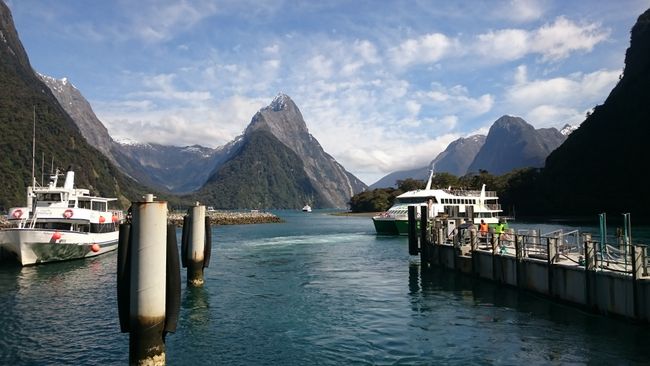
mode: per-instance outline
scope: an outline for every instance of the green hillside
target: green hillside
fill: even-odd
[[[307,203],[317,206],[323,201],[308,179],[301,161],[297,155],[266,130],[258,130],[248,135],[239,152],[234,158],[228,161],[212,176],[201,190],[189,197],[214,207],[226,209],[247,208],[261,209],[270,208],[300,208]]]
[[[71,165],[75,168],[77,186],[90,188],[91,192],[120,198],[125,205],[128,198],[134,198],[140,195],[144,190],[119,172],[99,151],[88,145],[71,119],[63,110],[49,90],[37,77],[33,71],[15,30],[9,9],[0,1],[0,29],[6,41],[0,43],[0,158],[0,183],[3,187],[0,191],[0,212],[12,206],[25,204],[26,186],[30,184],[32,164],[32,149],[33,111],[36,110],[36,131],[37,181],[40,182],[41,156],[46,160],[44,172],[49,173],[52,159],[58,167],[64,170]]]

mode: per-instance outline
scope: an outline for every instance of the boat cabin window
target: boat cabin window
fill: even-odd
[[[76,204],[76,200],[70,200],[68,203],[68,207],[70,208],[74,208]]]
[[[92,201],[91,208],[92,210],[105,212],[107,209],[107,203],[105,202]]]
[[[61,201],[61,194],[59,193],[38,193],[37,196],[37,200],[40,201],[59,202]]]
[[[78,203],[78,208],[90,209],[90,201],[84,200],[79,200]]]

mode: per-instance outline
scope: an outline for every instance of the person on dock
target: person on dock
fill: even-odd
[[[486,237],[488,233],[488,224],[483,221],[485,220],[481,219],[481,221],[479,225],[479,233],[481,237]]]
[[[495,235],[497,235],[500,240],[501,238],[501,237],[505,230],[505,223],[502,221],[500,221],[495,227],[494,231]]]

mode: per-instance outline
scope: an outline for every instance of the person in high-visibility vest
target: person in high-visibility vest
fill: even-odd
[[[488,229],[488,224],[483,221],[482,219],[479,225],[479,232],[482,237],[487,236],[489,228]]]
[[[495,227],[494,233],[499,236],[504,233],[505,229],[505,225],[503,222],[499,222]]]

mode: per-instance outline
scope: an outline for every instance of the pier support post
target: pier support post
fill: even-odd
[[[594,290],[596,286],[592,286],[594,271],[596,267],[595,258],[596,260],[595,250],[595,246],[591,239],[591,234],[583,234],[583,242],[585,254],[585,290],[586,306],[593,308],[595,305],[595,295]]]
[[[557,238],[547,238],[547,285],[548,295],[552,297],[554,296],[553,282],[554,266],[557,250]]]
[[[203,270],[204,266],[205,240],[206,237],[205,222],[206,207],[198,203],[189,209],[189,231],[187,252],[185,253],[187,266],[187,282],[189,286],[198,287],[202,286],[204,283]]]
[[[521,274],[520,272],[522,267],[521,264],[523,260],[521,240],[521,237],[515,233],[514,237],[515,245],[515,265],[516,285],[519,289],[522,285],[522,281],[520,280]]]
[[[409,255],[418,255],[418,240],[416,226],[416,206],[408,206],[408,239]]]
[[[429,265],[431,264],[430,247],[430,242],[428,239],[428,206],[420,206],[420,251],[421,263],[426,263]]]
[[[167,225],[167,202],[153,202],[153,195],[147,194],[143,202],[137,202],[132,205],[126,222],[120,225],[117,260],[117,294],[118,310],[121,332],[130,333],[129,344],[129,364],[134,365],[165,365],[165,337],[167,333],[175,332],[180,308],[180,270],[175,226]]]
[[[639,310],[639,299],[638,292],[639,280],[643,274],[643,270],[644,262],[643,257],[644,247],[639,245],[632,245],[632,265],[633,287],[633,308],[635,320],[640,318]]]

